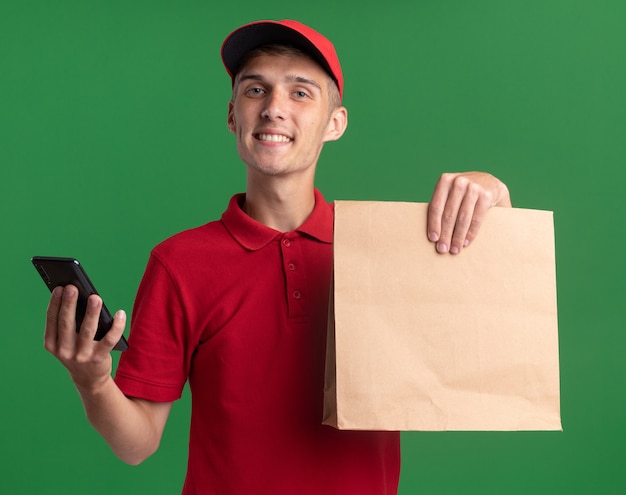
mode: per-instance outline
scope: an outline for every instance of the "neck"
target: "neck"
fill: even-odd
[[[294,181],[276,177],[269,181],[267,177],[257,181],[253,175],[248,174],[246,190],[246,201],[244,208],[247,215],[259,222],[279,232],[289,232],[296,229],[306,221],[315,206],[315,197],[313,181]]]

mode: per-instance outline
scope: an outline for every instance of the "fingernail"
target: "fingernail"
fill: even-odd
[[[460,250],[459,249],[458,247],[454,246],[452,248],[451,246],[450,253],[453,254],[458,254]]]
[[[433,242],[436,242],[439,238],[438,234],[435,232],[430,232],[428,235],[429,240]]]
[[[71,287],[66,287],[64,290],[65,295],[69,297],[73,297],[75,293],[75,289]]]
[[[437,245],[437,249],[440,253],[444,253],[448,252],[448,246],[444,243],[438,243]]]
[[[464,243],[464,247],[467,247],[470,243],[469,239],[465,239]]]
[[[61,298],[63,293],[63,287],[59,286],[58,286],[56,287],[55,287],[52,293],[53,296],[57,298]]]
[[[116,313],[115,318],[121,319],[125,319],[126,318],[126,314],[124,310],[118,310]]]

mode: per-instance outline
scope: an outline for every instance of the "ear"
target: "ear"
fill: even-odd
[[[325,142],[338,140],[342,136],[346,129],[348,124],[348,120],[347,109],[341,105],[332,111],[323,141]]]
[[[234,107],[232,100],[230,100],[228,105],[228,109],[227,124],[228,129],[231,133],[235,134],[235,128]]]

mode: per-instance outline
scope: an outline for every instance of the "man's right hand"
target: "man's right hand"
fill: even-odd
[[[76,310],[78,298],[78,289],[72,285],[64,287],[56,287],[53,291],[48,305],[44,338],[44,347],[51,353],[68,369],[77,388],[86,392],[93,392],[103,385],[110,377],[112,372],[112,360],[110,352],[122,336],[126,322],[126,316],[124,311],[117,311],[112,327],[100,341],[93,340],[97,330],[99,317],[102,306],[102,299],[96,295],[91,295],[88,300],[85,316],[79,332],[76,332]]]
[[[78,292],[76,287],[69,285],[54,289],[48,306],[44,339],[44,346],[51,353],[67,368],[80,394],[88,419],[120,459],[132,465],[140,463],[157,449],[171,408],[171,402],[157,402],[125,396],[113,380],[111,351],[122,336],[127,317],[123,311],[117,311],[112,327],[100,341],[93,341],[97,328],[102,302],[100,296],[92,295],[88,300],[85,316],[79,332],[76,332],[76,311]]]

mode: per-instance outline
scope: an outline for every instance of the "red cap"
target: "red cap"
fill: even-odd
[[[325,37],[313,29],[299,22],[292,20],[275,21],[271,20],[264,20],[250,23],[240,27],[232,32],[224,41],[221,50],[222,60],[227,71],[233,80],[240,67],[241,60],[246,53],[262,45],[269,44],[279,44],[290,45],[301,50],[309,55],[326,70],[337,85],[341,98],[343,94],[343,77],[340,63],[333,44]]]

